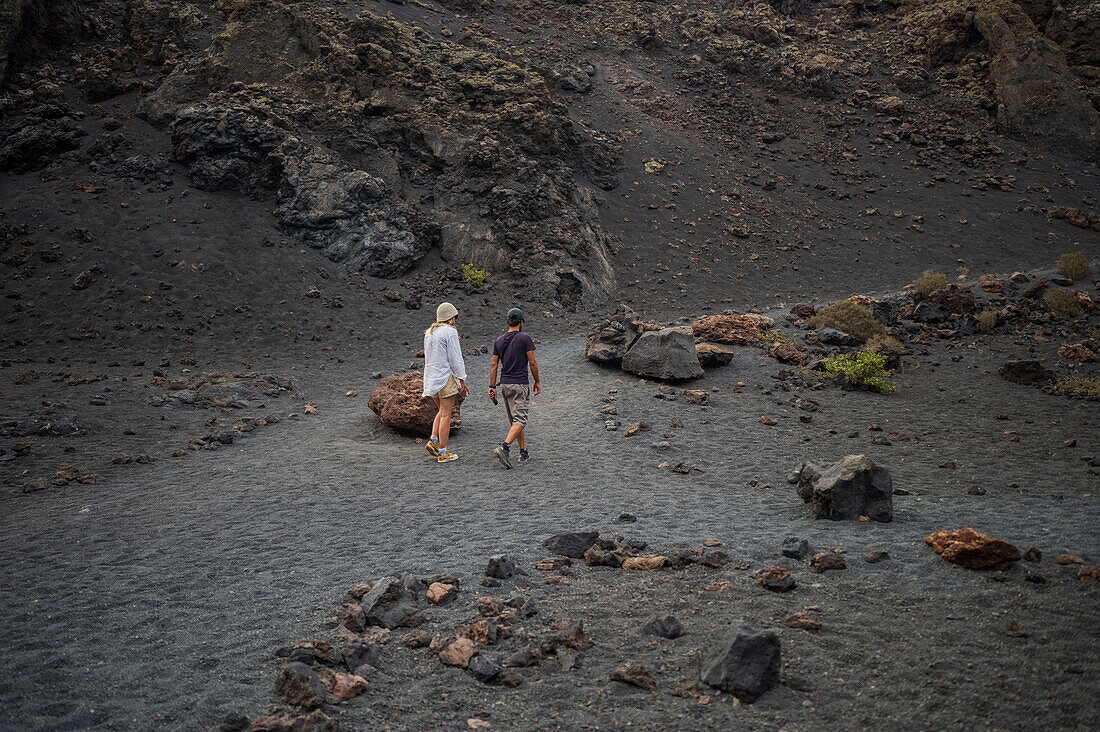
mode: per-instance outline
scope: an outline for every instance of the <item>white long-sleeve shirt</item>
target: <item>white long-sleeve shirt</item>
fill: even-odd
[[[436,394],[446,385],[449,377],[453,376],[458,380],[466,380],[466,373],[457,330],[449,325],[440,325],[431,332],[426,332],[424,338],[424,355],[425,361],[422,396],[426,397]]]

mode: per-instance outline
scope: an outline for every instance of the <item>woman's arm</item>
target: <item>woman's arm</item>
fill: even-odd
[[[446,342],[447,358],[452,372],[461,383],[464,393],[466,390],[465,381],[467,377],[458,335],[456,330],[452,330],[447,336]]]

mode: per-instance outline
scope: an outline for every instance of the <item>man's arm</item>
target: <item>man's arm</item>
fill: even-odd
[[[489,398],[495,400],[496,398],[496,382],[499,357],[498,355],[494,353],[491,360],[490,378],[489,379],[490,383],[488,391]]]
[[[533,392],[536,396],[540,393],[541,389],[538,366],[536,358],[534,354],[534,350],[529,350],[527,354],[529,365],[534,381],[534,387]]]

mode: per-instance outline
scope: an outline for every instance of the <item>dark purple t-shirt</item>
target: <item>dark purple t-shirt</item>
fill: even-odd
[[[527,352],[535,350],[535,346],[531,337],[521,331],[505,333],[494,342],[493,354],[499,358],[502,370],[499,384],[528,384],[528,361]]]

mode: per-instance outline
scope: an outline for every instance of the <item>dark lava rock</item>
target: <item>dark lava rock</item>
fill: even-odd
[[[807,320],[816,314],[816,309],[813,304],[804,302],[795,305],[790,309],[791,314],[801,319]]]
[[[765,589],[776,592],[786,592],[792,590],[797,587],[797,583],[791,574],[787,571],[777,566],[773,566],[758,572],[758,580]]]
[[[366,664],[375,667],[380,667],[381,646],[375,643],[371,643],[361,640],[356,640],[343,647],[342,650],[345,663],[349,671],[353,671],[362,665]]]
[[[276,681],[274,693],[281,700],[294,706],[299,706],[307,708],[315,708],[326,702],[331,702],[335,701],[323,684],[318,674],[305,664],[298,662],[293,662],[283,666],[280,670]]]
[[[501,554],[492,556],[489,560],[485,572],[486,576],[501,579],[508,579],[515,575],[516,571],[516,567],[512,559],[508,555]]]
[[[942,306],[955,315],[964,315],[972,313],[975,308],[975,298],[969,287],[955,283],[951,283],[931,293],[929,300]]]
[[[696,353],[701,366],[705,368],[719,368],[727,365],[733,360],[734,352],[730,349],[719,345],[708,343],[700,343],[696,345]]]
[[[886,550],[871,550],[865,556],[865,561],[869,563],[879,563],[879,562],[891,560],[891,558]]]
[[[1024,551],[1023,558],[1026,561],[1036,563],[1041,562],[1042,558],[1042,553],[1038,548],[1032,547]]]
[[[371,590],[362,597],[361,604],[364,614],[364,621],[366,625],[380,626],[392,629],[408,623],[416,611],[416,598],[396,577],[385,577],[374,583]]]
[[[618,365],[642,332],[642,327],[630,307],[620,304],[613,315],[596,326],[587,339],[585,353],[587,359],[597,362]]]
[[[730,693],[743,701],[752,703],[779,682],[781,662],[781,650],[779,638],[774,631],[754,629],[746,623],[731,629],[713,645],[713,650],[705,657],[700,674],[701,680],[708,685]]]
[[[543,546],[552,553],[573,558],[583,558],[586,552],[596,541],[599,537],[598,532],[590,531],[586,532],[568,532],[555,535],[543,541]]]
[[[843,570],[847,568],[845,561],[841,555],[832,551],[816,554],[811,561],[811,567],[818,572],[824,572],[830,570]]]
[[[832,466],[814,483],[811,498],[811,508],[814,519],[855,520],[864,515],[875,521],[884,522],[892,521],[892,481],[889,471],[879,466],[864,455],[848,455]]]
[[[837,329],[830,327],[822,327],[817,332],[817,337],[820,342],[826,345],[851,348],[858,347],[861,342],[858,337]]]
[[[669,615],[652,615],[642,627],[642,632],[649,635],[654,635],[669,639],[673,639],[684,635],[684,629],[682,624],[676,617]]]
[[[504,672],[504,668],[499,663],[488,656],[482,653],[471,658],[467,666],[467,670],[474,678],[483,683],[492,683]]]
[[[789,537],[784,542],[781,548],[782,555],[792,559],[801,560],[810,554],[810,546],[807,541],[796,537]]]
[[[1044,384],[1054,379],[1056,375],[1038,360],[1019,360],[1007,362],[997,370],[1002,379],[1015,383],[1026,385]]]
[[[951,315],[950,311],[938,303],[927,301],[922,301],[915,307],[910,319],[916,323],[936,324],[945,322]]]
[[[679,380],[697,378],[704,374],[695,349],[695,338],[687,330],[672,328],[656,331],[650,331],[642,334],[622,359],[622,369],[638,376],[666,380]]]
[[[635,515],[628,512],[621,512],[617,520],[622,523],[632,523],[638,519]]]
[[[610,673],[610,679],[614,681],[631,685],[651,691],[656,688],[656,681],[650,672],[644,665],[634,662],[629,662]]]

